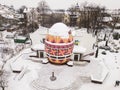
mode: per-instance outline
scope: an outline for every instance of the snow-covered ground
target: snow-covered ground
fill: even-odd
[[[115,82],[116,80],[120,80],[120,51],[119,49],[119,53],[115,53],[107,51],[106,50],[106,55],[103,55],[101,52],[105,50],[99,50],[98,57],[99,58],[95,58],[95,56],[87,56],[86,58],[91,60],[90,64],[86,62],[82,62],[78,65],[74,65],[73,67],[70,67],[66,65],[54,65],[50,63],[46,64],[42,64],[41,62],[35,62],[29,59],[31,54],[36,54],[29,48],[25,48],[22,50],[12,58],[8,60],[4,67],[4,69],[10,73],[8,77],[7,76],[8,82],[8,86],[5,90],[50,90],[108,90],[120,90],[120,86],[116,87],[114,87]],[[87,34],[86,31],[87,30],[82,29],[77,31],[75,39],[76,41],[76,39],[80,41],[80,45],[86,48],[87,50],[86,54],[87,52],[96,51],[92,49],[92,46],[96,39],[91,34]],[[31,32],[31,37],[33,45],[38,44],[39,44],[42,39],[45,38],[45,34],[47,33],[47,28],[40,27],[36,32],[32,33]],[[103,73],[106,68],[109,72],[102,84],[96,84],[91,82],[91,75],[95,76],[97,78],[102,78]],[[51,81],[50,78],[52,74],[53,71],[57,79],[55,81]],[[19,69],[23,70],[19,73],[13,73],[12,70],[14,69]]]

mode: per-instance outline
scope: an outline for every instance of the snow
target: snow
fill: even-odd
[[[40,41],[44,40],[42,39],[46,37],[45,35],[47,34],[48,29],[46,28],[44,28],[40,26],[39,29],[37,29],[34,33],[30,33],[30,38],[32,39],[32,43],[33,45],[40,44]]]
[[[10,32],[4,31],[2,32],[3,36],[3,39],[6,40],[6,37],[9,36],[14,36],[16,32]]]
[[[116,25],[116,27],[120,27],[120,23],[116,23],[115,27]]]
[[[0,3],[0,15],[8,19],[18,19],[18,15],[16,15],[16,11],[8,6],[4,5],[1,5]]]
[[[49,62],[47,58],[45,58],[41,59],[41,60],[43,64],[47,64]]]
[[[38,44],[31,46],[31,49],[35,51],[40,50],[44,50],[45,49],[44,45],[45,46],[43,43],[39,43],[41,44]]]
[[[70,61],[68,62],[67,63],[68,66],[73,66],[73,61]]]
[[[3,14],[2,16],[9,19],[14,19],[14,16],[12,15],[7,15]]]
[[[24,66],[20,64],[12,63],[11,62],[11,66],[10,64],[12,71],[21,71]]]
[[[118,53],[114,53],[107,51],[106,50],[106,55],[101,54],[103,50],[99,50],[98,57],[99,58],[95,58],[95,56],[87,56],[88,59],[90,59],[90,63],[85,62],[78,65],[73,65],[73,67],[70,67],[66,65],[55,65],[50,63],[46,64],[42,64],[41,62],[33,62],[30,58],[29,56],[35,54],[35,52],[33,51],[31,51],[31,47],[26,47],[28,48],[25,48],[21,51],[13,56],[12,58],[8,60],[4,67],[4,69],[10,72],[8,79],[8,87],[6,87],[6,90],[44,90],[50,90],[48,89],[57,90],[102,90],[118,90],[120,89],[119,85],[118,87],[114,87],[115,82],[116,80],[120,80],[120,52]],[[80,30],[82,29],[76,31],[76,36],[74,37],[75,39],[80,41],[80,46],[79,45],[75,48],[79,47],[85,47],[81,49],[87,53],[91,51],[92,49],[92,45],[95,41],[95,37],[94,37],[91,35],[86,33],[85,29]],[[31,38],[33,42],[33,46],[39,44],[40,44],[40,40],[45,37],[46,34],[48,29],[41,27],[36,31],[37,32],[31,33]],[[105,79],[103,80],[103,84],[99,84],[91,83],[91,78],[90,76],[92,75],[96,77],[99,79],[104,76],[107,71],[108,69],[109,73]],[[17,69],[18,66],[18,69],[23,67],[26,68],[23,72],[19,73],[13,73],[10,67],[11,64],[13,64],[13,67]],[[52,74],[53,71],[57,79],[55,81],[51,81],[50,78],[50,77]],[[118,41],[113,41],[117,44],[119,44]],[[34,47],[42,48],[38,46],[40,45]],[[103,45],[103,43],[100,44]],[[96,49],[92,50],[95,51],[95,50]],[[1,47],[1,43],[0,45]],[[86,47],[86,51],[85,49]]]
[[[27,38],[24,36],[16,36],[15,39],[19,39],[24,40]]]
[[[63,38],[68,38],[69,37],[69,33],[68,33],[70,30],[65,24],[61,23],[57,23],[53,25],[49,30],[49,34],[55,36],[59,36]]]
[[[103,20],[105,22],[111,22],[112,21],[112,17],[104,17]]]
[[[91,75],[91,80],[94,81],[101,83],[103,83],[109,72],[109,71],[105,65],[104,65],[103,61],[101,61],[97,60],[96,62],[96,60],[94,61],[97,65],[101,64],[100,65],[102,69],[102,73],[99,73],[102,75],[96,75],[96,72],[93,72],[95,73]],[[99,62],[98,63],[98,61],[99,61]],[[96,67],[95,66],[95,68],[96,68]],[[99,70],[100,70],[100,69],[99,68]]]
[[[75,36],[76,35],[76,31],[72,31],[72,36]]]
[[[74,45],[73,52],[76,53],[85,53],[86,49],[86,48],[80,46]]]
[[[2,69],[3,63],[4,62],[0,61],[0,71]],[[0,59],[1,61],[1,57]]]
[[[0,10],[0,14],[3,14],[5,12],[2,10]]]
[[[18,80],[20,80],[27,71],[27,66],[22,69],[21,70],[20,74],[15,78]]]

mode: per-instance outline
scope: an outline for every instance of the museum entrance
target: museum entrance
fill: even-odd
[[[44,52],[40,52],[40,58],[44,58]]]
[[[44,51],[39,51],[38,54],[39,59],[40,58],[44,58]]]
[[[80,54],[74,54],[74,61],[80,61]]]

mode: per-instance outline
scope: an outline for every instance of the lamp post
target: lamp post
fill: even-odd
[[[51,81],[55,81],[56,79],[56,75],[55,77],[54,72],[52,72],[52,76],[50,78]]]

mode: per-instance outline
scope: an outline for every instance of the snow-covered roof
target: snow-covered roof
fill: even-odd
[[[0,5],[0,15],[6,18],[11,19],[18,19],[18,17],[16,15],[17,12],[12,8],[8,6],[4,5]]]
[[[0,10],[0,14],[3,14],[5,12],[2,10]]]
[[[112,21],[112,18],[110,17],[104,17],[103,20],[104,22],[108,22]]]
[[[16,14],[16,18],[24,18],[24,15],[22,14]]]
[[[73,53],[85,53],[86,52],[86,48],[82,47],[78,45],[79,46],[75,45],[74,44]]]
[[[33,45],[40,44],[40,41],[44,40],[42,39],[45,38],[46,33],[47,35],[47,31],[48,29],[44,27],[41,27],[40,25],[39,30],[38,28],[35,32],[31,33],[30,34],[30,38],[32,39],[32,43]]]
[[[44,44],[43,43],[39,43],[41,44],[38,44],[31,46],[31,49],[35,51],[40,50],[44,50],[45,48]]]
[[[116,27],[120,27],[120,23],[116,23]]]
[[[24,66],[25,65],[20,64],[16,63],[18,64],[14,63],[9,64],[11,65],[11,69],[14,71],[21,71]]]
[[[24,40],[27,38],[24,36],[17,36],[14,38]]]
[[[3,14],[2,16],[9,19],[14,19],[14,16],[9,14],[10,15],[6,14]]]
[[[49,34],[55,36],[60,36],[64,38],[68,38],[69,33],[67,33],[71,30],[63,23],[57,23],[53,25],[49,30]]]

